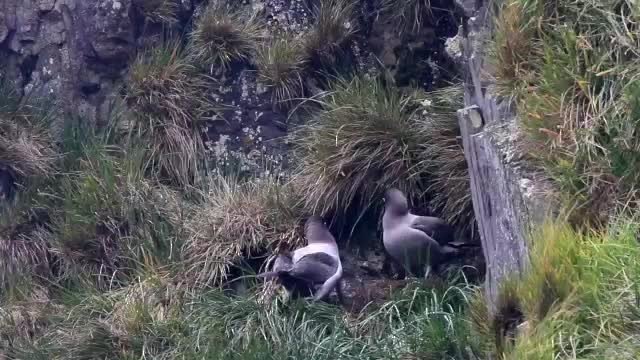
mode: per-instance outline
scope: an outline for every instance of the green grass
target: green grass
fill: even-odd
[[[139,145],[146,147],[146,171],[161,181],[181,187],[193,185],[199,180],[203,170],[202,156],[204,148],[200,132],[200,125],[206,115],[215,112],[217,108],[208,96],[208,89],[212,84],[211,80],[198,72],[196,67],[189,63],[178,40],[170,40],[160,46],[144,51],[131,66],[126,88],[125,101],[130,111],[122,122],[134,138],[142,139]]]
[[[421,183],[420,172],[416,170],[420,140],[411,117],[411,99],[393,88],[387,89],[378,80],[357,77],[350,80],[341,80],[334,83],[331,90],[321,102],[321,110],[294,135],[294,143],[297,148],[300,168],[296,172],[296,179],[307,192],[305,199],[308,208],[323,213],[339,210],[345,211],[354,205],[364,210],[376,203],[381,203],[380,198],[388,186],[395,186],[412,196],[420,195]]]
[[[559,196],[576,206],[574,221],[581,223],[605,224],[612,210],[631,204],[635,209],[639,169],[637,128],[638,108],[637,73],[639,48],[636,41],[638,34],[637,8],[629,2],[580,0],[548,4],[543,1],[511,1],[503,7],[497,19],[494,52],[497,79],[505,95],[514,96],[523,129],[528,136],[526,150],[557,185]]]
[[[297,155],[299,167],[295,172],[295,181],[300,188],[307,189],[306,206],[310,211],[344,214],[354,209],[361,213],[370,208],[380,210],[382,193],[389,187],[398,187],[420,206],[427,205],[428,195],[433,195],[432,204],[452,224],[467,228],[473,224],[473,212],[468,187],[468,175],[464,154],[457,138],[459,132],[455,112],[462,103],[460,87],[453,87],[430,93],[404,93],[392,86],[384,86],[379,80],[356,77],[350,80],[337,80],[323,99],[319,100],[321,109],[294,134],[293,140]],[[429,104],[421,109],[421,103]]]
[[[640,310],[637,280],[640,274],[640,247],[637,242],[638,222],[622,219],[615,222],[605,231],[576,232],[568,223],[560,221],[549,221],[535,232],[531,242],[532,246],[530,270],[520,279],[508,282],[503,285],[496,318],[491,320],[481,313],[475,324],[492,324],[481,332],[495,338],[496,348],[503,351],[506,359],[593,359],[598,358],[632,359],[640,352],[640,345],[636,340],[640,331]],[[516,338],[508,341],[501,329],[512,327],[511,336],[515,336],[514,328],[519,325]]]
[[[4,324],[18,325],[13,327],[0,327],[3,349],[11,358],[20,359],[46,358],[83,359],[93,358],[134,359],[149,357],[160,359],[182,358],[189,359],[275,359],[295,358],[324,359],[472,359],[479,351],[471,337],[470,326],[460,312],[464,307],[472,288],[466,285],[440,289],[416,288],[409,293],[397,293],[398,299],[390,301],[376,311],[351,316],[332,306],[320,304],[305,304],[300,301],[263,303],[257,294],[240,297],[228,296],[217,290],[192,293],[174,285],[163,271],[152,271],[134,285],[104,294],[80,293],[62,299],[44,309],[26,304],[3,308],[0,314]]]
[[[205,65],[212,74],[220,67],[226,69],[234,62],[245,62],[251,59],[255,54],[259,43],[263,38],[263,25],[255,15],[245,13],[246,9],[233,7],[224,1],[210,3],[196,20],[189,47],[190,54],[197,63]]]
[[[418,118],[417,130],[424,141],[421,143],[420,164],[418,168],[428,174],[428,183],[426,191],[430,197],[429,203],[442,218],[455,227],[460,232],[467,236],[474,230],[475,217],[471,195],[469,173],[462,143],[456,110],[464,108],[463,89],[459,86],[450,86],[427,93],[419,92],[415,95],[415,101],[421,105],[416,114]]]
[[[341,61],[346,56],[355,34],[357,33],[357,24],[354,15],[354,11],[355,3],[347,0],[322,0],[314,10],[316,21],[313,26],[304,37],[305,40],[304,45],[306,56],[312,68],[322,72],[327,72],[331,73],[340,67]]]
[[[258,79],[271,89],[273,104],[281,108],[287,109],[293,100],[300,99],[304,94],[304,84],[303,79],[305,68],[307,61],[303,52],[303,45],[301,39],[290,36],[285,36],[264,44],[259,47],[255,61],[258,69]]]
[[[179,6],[180,6],[176,0],[136,0],[134,3],[138,10],[146,20],[152,23],[161,23],[170,25],[178,22],[178,18]]]
[[[3,284],[27,281],[32,277],[49,284],[71,281],[79,276],[86,277],[104,289],[125,283],[142,263],[163,263],[172,258],[171,248],[175,247],[173,231],[179,223],[174,212],[180,205],[177,196],[160,184],[154,183],[145,178],[144,153],[135,148],[126,149],[116,143],[112,143],[107,135],[77,130],[67,131],[56,153],[57,160],[52,166],[52,172],[20,198],[16,205],[4,210],[0,226],[0,251],[3,257],[1,280]]]
[[[54,164],[56,160],[56,146],[48,131],[51,120],[51,116],[38,106],[42,104],[32,104],[27,101],[30,99],[20,99],[16,93],[10,89],[9,84],[0,82],[0,136],[0,168],[8,169],[19,185],[24,188],[37,179],[49,176],[53,171]]]
[[[411,34],[415,34],[421,30],[433,17],[430,0],[379,0],[379,7],[381,14],[387,18],[394,29],[402,35]]]

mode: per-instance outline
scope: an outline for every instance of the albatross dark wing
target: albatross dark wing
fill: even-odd
[[[337,270],[338,266],[337,262],[328,254],[321,252],[313,253],[303,256],[299,261],[294,264],[292,269],[288,272],[290,276],[306,281],[313,284],[322,284],[333,275],[334,275]]]
[[[441,245],[452,243],[454,240],[454,229],[443,220],[435,217],[417,216],[413,221],[411,225],[412,228],[422,231]]]

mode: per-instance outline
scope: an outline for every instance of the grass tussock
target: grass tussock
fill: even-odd
[[[208,98],[207,91],[210,82],[208,78],[198,74],[196,68],[188,62],[177,41],[169,41],[161,46],[153,48],[140,55],[131,68],[126,91],[125,100],[132,114],[128,126],[132,134],[146,140],[142,142],[147,146],[147,171],[152,172],[155,177],[183,187],[194,184],[198,179],[202,169],[200,158],[203,151],[203,145],[199,130],[200,122],[205,114],[215,111],[212,101]]]
[[[531,265],[528,272],[521,280],[508,282],[502,289],[495,318],[488,324],[493,324],[491,330],[499,351],[503,352],[506,359],[534,359],[557,358],[564,359],[605,358],[630,359],[640,351],[640,345],[635,341],[640,331],[638,325],[640,318],[636,280],[640,274],[639,258],[640,248],[637,242],[638,225],[635,221],[620,220],[603,232],[593,231],[581,234],[564,222],[548,222],[536,232],[532,240]]]
[[[0,82],[0,95],[2,99],[0,103],[0,171],[8,172],[13,180],[24,186],[28,185],[30,180],[47,177],[52,174],[57,156],[56,146],[48,131],[50,117],[34,105],[29,105],[20,100],[15,92],[10,90],[8,85]]]
[[[196,283],[204,285],[216,284],[225,279],[231,266],[236,265],[241,258],[248,259],[267,249],[275,250],[280,247],[294,247],[303,243],[302,228],[303,214],[295,191],[291,186],[271,177],[244,181],[220,175],[213,178],[207,191],[203,192],[201,202],[195,206],[185,225],[186,242],[182,252],[187,264],[187,276]]]
[[[381,13],[387,17],[395,30],[402,34],[414,34],[420,31],[433,16],[430,0],[380,0],[379,7]]]
[[[43,229],[36,229],[30,233],[19,233],[15,227],[12,229],[3,228],[0,234],[0,258],[2,258],[0,265],[0,284],[3,288],[8,289],[24,281],[30,277],[48,277],[51,272],[51,266],[54,260],[50,251],[50,245],[43,233]]]
[[[334,83],[332,89],[321,102],[322,108],[309,123],[301,127],[293,139],[299,154],[300,167],[296,175],[301,187],[309,190],[305,199],[308,208],[325,213],[331,211],[348,209],[355,205],[363,210],[378,202],[387,187],[396,186],[414,199],[421,194],[421,173],[416,167],[421,139],[412,120],[411,98],[400,93],[398,89],[385,87],[380,81],[357,76],[351,80],[341,80]]]
[[[174,24],[178,22],[179,4],[176,0],[137,0],[133,2],[141,15],[148,21],[152,23],[160,23],[170,25]]]
[[[304,48],[313,69],[331,70],[339,64],[340,59],[344,57],[357,30],[354,14],[355,3],[347,0],[322,0],[315,10],[316,20],[314,25],[305,36]]]
[[[635,5],[623,0],[606,2],[590,0],[550,3],[542,1],[512,1],[503,8],[498,18],[494,50],[498,81],[502,85],[504,93],[514,97],[530,145],[526,148],[557,185],[560,195],[576,207],[575,220],[580,223],[604,224],[615,207],[626,206],[631,209],[637,208],[638,158],[637,118],[639,113],[637,77],[639,48],[637,40],[639,25]]]
[[[62,258],[64,276],[72,276],[79,271],[96,279],[100,287],[111,287],[127,280],[143,262],[162,262],[172,257],[171,250],[174,240],[172,236],[173,225],[171,212],[175,211],[179,200],[171,197],[171,193],[160,185],[155,185],[144,178],[144,153],[131,148],[127,155],[115,146],[97,142],[83,147],[83,151],[77,159],[77,167],[60,181],[61,201],[60,206],[52,209],[51,231],[47,235],[53,252]]]
[[[302,97],[304,89],[303,77],[307,61],[303,52],[303,45],[300,39],[289,37],[281,37],[260,46],[255,61],[258,68],[258,79],[271,89],[273,104],[285,109],[291,104],[292,100],[298,99]]]
[[[430,197],[430,204],[443,219],[465,234],[470,234],[473,230],[475,222],[475,217],[471,195],[469,173],[462,143],[456,110],[464,107],[463,94],[463,89],[457,85],[427,93],[420,93],[416,96],[416,100],[421,106],[416,114],[419,120],[417,128],[422,138],[419,169],[423,169],[428,175],[428,184],[426,191]]]
[[[256,52],[259,42],[263,37],[263,26],[257,17],[244,12],[242,8],[238,8],[227,4],[223,1],[210,3],[204,11],[196,21],[194,30],[191,34],[190,53],[198,63],[206,64],[212,74],[217,67],[228,68],[234,61],[245,62],[251,59]]]
[[[325,213],[376,208],[381,205],[380,197],[388,187],[397,187],[407,194],[410,199],[423,206],[429,201],[438,214],[464,231],[470,230],[474,223],[472,203],[468,192],[469,182],[466,160],[460,143],[456,111],[462,103],[462,90],[456,86],[431,93],[404,93],[393,87],[387,87],[377,80],[359,77],[348,80],[341,80],[334,83],[331,90],[320,102],[321,108],[308,123],[294,134],[294,142],[299,161],[296,179],[301,188],[309,189],[305,201],[308,209]]]

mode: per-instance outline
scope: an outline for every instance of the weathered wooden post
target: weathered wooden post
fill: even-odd
[[[493,20],[491,12],[487,8],[489,1],[463,1],[469,4],[462,4],[470,19],[464,27],[462,57],[465,80],[465,108],[458,111],[458,116],[466,159],[469,167],[472,198],[487,267],[486,280],[486,292],[490,307],[493,312],[500,283],[507,276],[519,276],[528,265],[527,235],[531,226],[542,220],[549,207],[544,198],[544,181],[518,155],[515,144],[518,140],[517,116],[509,100],[498,97],[487,58],[487,46],[491,36]]]

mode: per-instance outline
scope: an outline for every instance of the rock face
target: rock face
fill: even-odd
[[[4,0],[0,6],[0,64],[3,80],[11,82],[22,95],[42,97],[56,101],[60,110],[67,110],[85,120],[100,124],[105,121],[109,103],[109,97],[126,71],[128,65],[136,53],[141,35],[148,31],[144,21],[138,11],[134,0]],[[191,1],[180,1],[185,12],[192,8]]]
[[[465,154],[469,166],[474,209],[476,216],[486,263],[486,293],[492,307],[498,293],[500,282],[508,276],[517,276],[526,269],[528,262],[527,236],[532,226],[542,221],[545,215],[553,209],[553,202],[547,196],[549,187],[541,175],[527,165],[526,161],[519,156],[516,145],[520,138],[517,115],[509,101],[498,96],[492,77],[486,50],[491,33],[492,18],[488,9],[489,1],[464,1],[463,8],[472,15],[466,25],[461,28],[462,58],[465,80],[465,108],[458,112]]]

